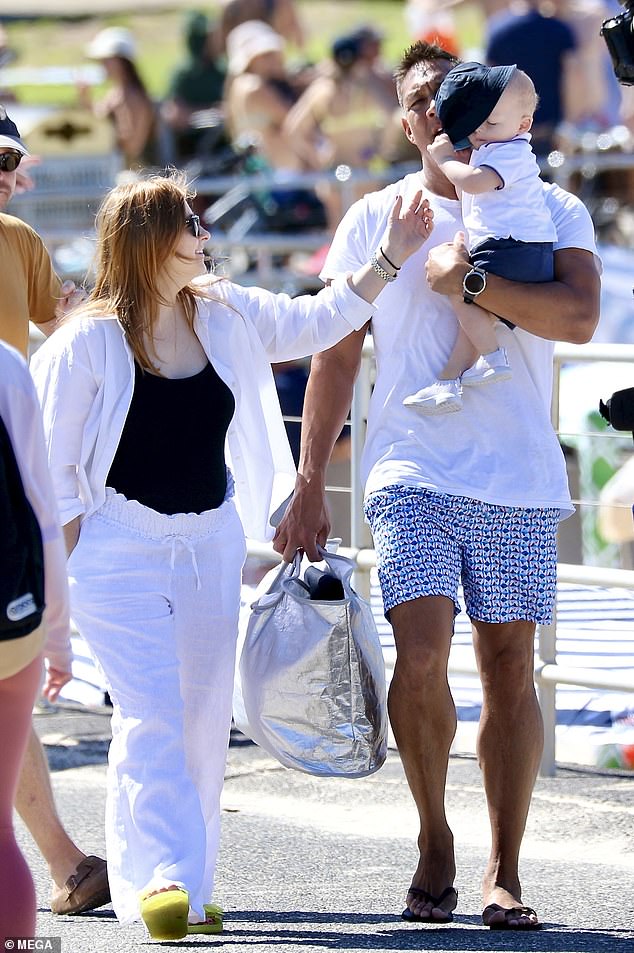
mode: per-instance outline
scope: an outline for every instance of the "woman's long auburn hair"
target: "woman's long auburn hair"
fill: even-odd
[[[164,303],[159,290],[159,279],[182,234],[184,226],[184,203],[193,196],[184,174],[175,173],[168,175],[157,175],[117,186],[108,193],[101,205],[96,218],[97,236],[95,285],[81,311],[90,314],[115,314],[122,326],[136,361],[146,370],[155,370],[146,342],[151,340],[159,305]],[[182,305],[187,322],[192,328],[197,311],[195,290],[189,285],[178,292],[177,301]]]

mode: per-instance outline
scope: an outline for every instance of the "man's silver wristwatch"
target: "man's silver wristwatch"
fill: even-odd
[[[463,298],[466,303],[473,303],[477,297],[486,289],[486,271],[474,265],[465,276],[463,280]]]

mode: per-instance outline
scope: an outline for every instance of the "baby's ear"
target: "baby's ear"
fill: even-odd
[[[529,131],[532,126],[533,122],[533,117],[530,115],[526,115],[522,118],[519,129],[519,133],[525,133]]]

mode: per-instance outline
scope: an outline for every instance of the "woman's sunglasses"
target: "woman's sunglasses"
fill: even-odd
[[[191,233],[195,238],[198,238],[201,232],[201,228],[200,217],[196,214],[192,214],[185,219],[185,226]]]
[[[0,153],[0,171],[9,172],[15,171],[19,165],[23,157],[21,152],[13,152]]]

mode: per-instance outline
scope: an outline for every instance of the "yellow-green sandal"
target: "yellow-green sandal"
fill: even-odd
[[[206,917],[205,921],[193,924],[188,924],[188,934],[215,934],[223,932],[223,911],[221,907],[215,904],[210,903],[202,905]]]
[[[184,938],[188,931],[189,897],[187,891],[181,888],[164,890],[140,897],[140,910],[141,916],[153,940],[175,940]]]

